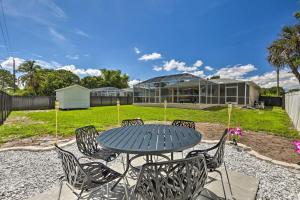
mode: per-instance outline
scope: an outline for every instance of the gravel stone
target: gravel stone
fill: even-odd
[[[0,200],[21,200],[28,199],[51,188],[58,183],[58,180],[63,174],[61,163],[55,150],[49,151],[34,152],[26,151],[10,151],[0,152]],[[259,188],[257,195],[257,200],[297,200],[300,193],[300,172],[297,170],[291,169],[276,165],[266,161],[260,160],[250,155],[245,151],[241,151],[230,145],[226,146],[225,160],[229,169],[249,176],[254,176],[260,181]],[[67,150],[75,154],[75,156],[80,157],[81,155],[78,150],[76,144],[74,144],[64,148]],[[194,149],[202,149],[207,148],[212,145],[203,143],[196,146]],[[118,156],[117,160],[107,164],[110,166],[119,164],[122,158]],[[189,149],[184,152],[187,153]]]

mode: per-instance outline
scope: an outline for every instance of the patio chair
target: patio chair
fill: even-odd
[[[114,161],[112,160],[116,159],[119,154],[110,150],[103,148],[100,147],[96,141],[96,138],[99,134],[94,126],[90,125],[91,126],[87,126],[76,129],[75,133],[76,135],[76,140],[77,146],[80,152],[89,158],[99,159],[103,160],[107,162]]]
[[[180,160],[167,161],[161,162],[144,164],[141,170],[134,192],[138,197],[147,200],[188,200],[197,198],[201,193],[206,182],[207,176],[207,169],[204,156],[200,155],[200,156],[182,159]]]
[[[177,126],[189,128],[195,129],[195,123],[194,121],[186,120],[174,120],[172,123],[173,126]],[[182,159],[184,156],[183,151],[178,151],[176,152],[181,152],[182,154]],[[171,157],[173,157],[172,154]]]
[[[123,127],[127,126],[136,125],[144,125],[144,123],[142,119],[136,118],[138,119],[128,119],[122,120],[121,126]]]
[[[186,157],[188,158],[200,155],[204,155],[206,162],[207,165],[207,169],[211,172],[216,172],[220,175],[223,189],[225,200],[226,198],[226,193],[223,178],[222,173],[218,170],[217,170],[223,163],[224,165],[225,171],[229,186],[231,195],[233,199],[233,195],[231,186],[230,182],[226,165],[224,160],[225,146],[226,141],[228,136],[228,131],[226,128],[221,138],[217,144],[210,148],[202,150],[194,150],[188,153],[188,155]],[[210,151],[214,151],[212,150],[216,150],[216,151],[213,156],[209,154]]]
[[[108,183],[120,177],[121,174],[111,169],[103,164],[99,162],[95,162],[85,163],[81,164],[75,156],[71,153],[67,151],[62,149],[55,144],[56,149],[60,158],[61,158],[63,170],[64,172],[64,176],[60,178],[60,186],[59,190],[58,199],[59,200],[61,195],[61,191],[63,186],[63,182],[66,182],[66,184],[72,191],[76,195],[78,200],[82,197],[83,192],[88,192],[89,194],[95,191],[107,183],[107,197],[109,197]],[[127,192],[125,192],[126,197],[127,196]],[[124,190],[127,191],[127,188]]]
[[[194,121],[184,120],[174,120],[172,123],[173,126],[179,126],[188,128],[192,128],[195,129],[195,123]]]

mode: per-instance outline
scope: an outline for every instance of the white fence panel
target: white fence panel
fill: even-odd
[[[296,92],[286,93],[285,96],[285,107],[286,111],[290,117],[294,125],[299,132],[300,130],[300,91]]]

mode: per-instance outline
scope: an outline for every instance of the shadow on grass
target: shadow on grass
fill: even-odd
[[[223,110],[228,108],[224,106],[214,106],[212,107],[205,108],[202,110],[207,111],[218,111]]]

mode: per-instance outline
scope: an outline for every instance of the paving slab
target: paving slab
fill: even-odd
[[[234,199],[239,200],[255,200],[258,188],[259,182],[255,177],[246,176],[242,174],[234,172],[229,172],[229,176],[233,192]],[[205,189],[197,200],[206,200],[225,199],[224,197],[221,180],[220,176],[214,172],[213,173],[209,173],[209,177]],[[116,187],[116,191],[110,193],[108,198],[107,194],[107,189],[106,185],[95,192],[88,194],[84,194],[87,195],[84,199],[100,200],[101,199],[111,199],[118,200],[125,199],[124,195],[125,193],[124,186],[123,188],[121,184]],[[57,199],[58,193],[58,183],[52,189],[43,193],[39,194],[30,200],[50,200]],[[61,200],[75,200],[76,196],[72,192],[65,184],[62,189]],[[223,169],[220,170],[224,178],[225,188],[227,199],[232,199],[230,194],[229,185],[225,174]],[[128,180],[132,189],[136,181],[135,178],[130,178],[129,176]],[[108,187],[111,187],[111,183]],[[135,199],[134,197],[130,199]]]

